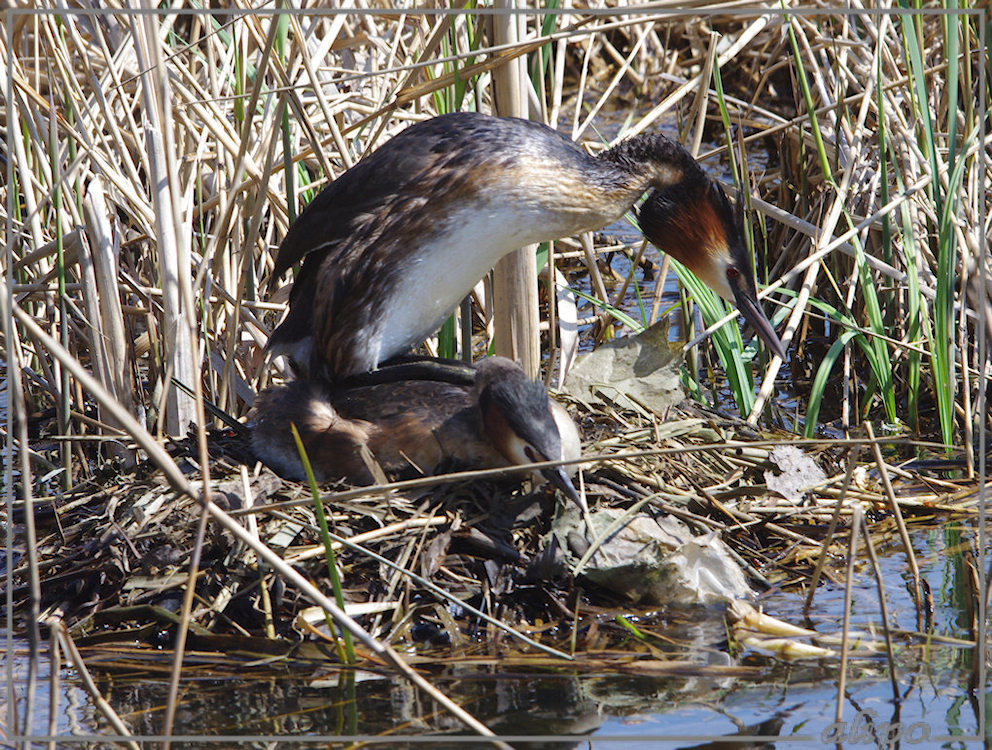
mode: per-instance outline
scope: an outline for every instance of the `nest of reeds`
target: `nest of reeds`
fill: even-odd
[[[394,645],[417,643],[467,653],[488,653],[507,637],[490,642],[494,626],[467,606],[559,649],[610,611],[642,611],[623,597],[543,563],[545,536],[562,500],[518,477],[432,478],[399,484],[400,489],[322,488],[329,531],[349,544],[334,543],[347,611],[354,611],[374,636]],[[847,521],[856,507],[871,520],[871,533],[881,539],[898,533],[898,524],[974,512],[973,487],[939,483],[879,462],[874,476],[844,477],[844,455],[854,444],[800,443],[798,448],[822,473],[822,481],[786,496],[781,475],[794,470],[775,453],[791,443],[784,435],[763,433],[745,422],[685,402],[664,420],[641,413],[581,407],[588,461],[582,478],[589,506],[624,509],[640,501],[643,514],[678,517],[698,533],[719,531],[758,590],[808,583],[821,556],[827,562],[821,573],[834,577],[850,533]],[[287,587],[253,550],[213,523],[200,528],[204,511],[194,499],[178,494],[151,466],[81,485],[55,502],[35,504],[43,618],[65,622],[81,646],[141,642],[148,646],[166,645],[172,637],[194,555],[198,558],[191,625],[195,650],[253,649],[256,638],[273,637],[286,645],[327,637],[327,630],[312,601]],[[322,590],[331,591],[326,552],[308,486],[283,479],[253,461],[244,436],[231,429],[210,434],[210,498]],[[170,443],[169,453],[194,486],[202,480],[197,439]],[[901,477],[897,510],[883,488],[878,471]],[[17,610],[29,594],[26,580],[16,574],[12,581]],[[838,511],[843,521],[828,539],[832,518]],[[525,653],[532,649],[520,643],[505,647]],[[582,635],[573,648],[583,651]]]

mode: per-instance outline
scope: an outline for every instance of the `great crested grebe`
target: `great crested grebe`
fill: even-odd
[[[474,380],[472,385],[432,380],[401,380],[372,385],[350,386],[300,379],[264,390],[255,400],[251,441],[255,456],[288,479],[304,479],[304,471],[288,424],[296,425],[318,482],[340,479],[356,484],[373,483],[372,459],[392,478],[400,479],[464,469],[492,468],[580,457],[580,439],[577,427],[562,406],[550,399],[542,384],[529,379],[515,362],[501,357],[490,357],[477,364],[467,381]],[[562,466],[540,470],[541,474],[585,510],[585,505]]]
[[[302,259],[291,294],[289,313],[268,339],[272,354],[286,354],[298,376],[334,381],[375,369],[380,363],[404,353],[435,331],[454,307],[501,257],[520,246],[596,229],[620,218],[650,188],[641,221],[647,238],[695,272],[723,297],[734,302],[776,354],[784,357],[783,348],[757,303],[750,263],[742,237],[741,220],[722,191],[683,147],[662,135],[639,135],[593,157],[556,131],[535,122],[470,113],[452,113],[411,125],[337,178],[306,207],[283,239],[270,280],[270,285]]]

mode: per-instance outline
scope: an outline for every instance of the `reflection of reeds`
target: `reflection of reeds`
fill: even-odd
[[[980,86],[979,16],[857,14],[665,15],[632,12],[527,16],[528,38],[507,48],[492,46],[488,15],[383,11],[362,14],[286,15],[216,11],[155,16],[42,12],[5,16],[13,46],[2,55],[12,88],[4,98],[6,249],[1,259],[17,316],[4,315],[8,390],[20,415],[54,408],[56,442],[19,440],[32,462],[57,482],[31,482],[26,460],[20,481],[44,495],[85,483],[107,456],[129,471],[136,458],[154,457],[173,482],[180,476],[152,446],[152,436],[183,435],[196,418],[195,399],[171,385],[175,377],[230,414],[241,418],[271,375],[260,351],[285,305],[286,289],[265,292],[275,249],[298,210],[326,183],[408,123],[447,109],[492,109],[493,73],[509,61],[527,57],[529,111],[594,148],[637,132],[673,125],[710,169],[735,181],[751,211],[758,280],[782,306],[800,417],[771,400],[779,370],[744,346],[736,329],[723,326],[711,338],[739,409],[811,437],[824,422],[845,428],[878,417],[973,452],[974,431],[985,425],[983,333],[989,326],[984,187],[988,181],[980,124],[989,96]],[[693,445],[726,437],[700,425],[671,458],[645,454],[604,462],[599,471],[601,501],[668,493],[652,505],[737,539],[755,570],[774,556],[776,577],[803,578],[832,507],[797,508],[768,501],[741,509],[730,502],[760,483],[761,457]],[[557,291],[589,342],[594,323],[636,329],[649,323],[637,249],[589,236],[555,243],[556,276],[588,291]],[[591,453],[654,447],[664,431],[653,414],[601,414],[590,416]],[[918,486],[921,499],[898,498],[906,516],[932,507],[969,511],[971,484]],[[675,269],[711,328],[733,315],[686,271]],[[479,350],[490,347],[492,306],[481,287],[474,315],[461,314]],[[368,514],[388,529],[396,512],[420,520],[413,501],[342,515],[359,532]],[[376,623],[380,637],[406,638],[410,612]],[[634,259],[610,296],[607,252]],[[421,565],[421,543],[391,541],[404,567]],[[68,538],[78,541],[95,532],[91,519],[69,516]],[[710,387],[696,368],[690,385],[701,398],[714,400],[724,383]],[[847,492],[855,503],[881,505],[881,495],[864,484]],[[567,361],[579,341],[545,321]],[[97,398],[65,362],[90,372],[108,396]],[[46,570],[64,563],[57,548],[39,548]],[[837,477],[816,496],[831,501],[840,493]],[[202,464],[207,465],[205,425],[197,424]],[[456,352],[454,324],[441,350]],[[439,622],[452,620],[444,606],[431,605]],[[389,592],[401,586],[402,575],[390,573]],[[111,532],[109,517],[95,535]],[[652,308],[660,308],[662,278]]]

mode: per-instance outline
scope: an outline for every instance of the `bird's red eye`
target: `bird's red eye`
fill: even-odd
[[[729,279],[736,279],[740,274],[739,270],[734,266],[729,266],[726,270],[726,274]]]

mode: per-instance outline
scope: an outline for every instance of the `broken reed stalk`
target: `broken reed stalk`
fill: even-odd
[[[256,554],[256,564],[259,580],[261,606],[265,621],[265,628],[266,636],[270,639],[275,639],[275,619],[273,613],[271,598],[268,586],[266,568]],[[247,466],[241,465],[239,471],[243,495],[246,508],[250,508],[254,502],[254,494],[251,489]],[[247,514],[244,519],[249,533],[261,543],[261,538],[258,531],[257,517],[253,514]]]
[[[210,516],[206,507],[201,507],[196,532],[194,545],[190,558],[185,588],[177,625],[170,674],[169,688],[162,733],[168,738],[172,736],[176,710],[178,706],[179,690],[188,632],[192,619],[192,607],[196,592],[196,582],[200,568],[199,564],[203,547],[206,530]],[[163,750],[168,750],[170,742],[166,739],[163,743]]]
[[[922,630],[922,619],[924,602],[919,569],[907,528],[889,478],[887,467],[881,453],[878,441],[875,436],[871,421],[867,421],[863,424],[870,442],[882,485],[897,527],[914,583],[914,596],[917,607],[918,627]]]
[[[896,665],[894,656],[884,581],[868,525],[863,523],[866,550],[870,560],[875,578],[884,633],[890,680],[892,685],[893,693],[893,700],[897,706],[900,698]]]
[[[123,738],[131,737],[131,733],[118,714],[100,692],[64,623],[60,621],[49,623],[57,637],[62,649],[72,664],[98,711],[102,714],[116,733]],[[141,745],[136,741],[124,739],[121,743],[134,750],[140,750]],[[57,699],[54,694],[51,699]]]
[[[852,603],[853,599],[853,577],[859,533],[862,523],[862,512],[859,505],[855,505],[851,524],[846,572],[844,609],[841,639],[841,656],[838,671],[838,682],[835,715],[835,722],[840,723],[843,718],[844,695],[846,686],[846,681],[849,645],[849,633]]]
[[[87,187],[82,206],[86,232],[82,237],[80,258],[87,257],[93,270],[93,283],[86,298],[95,299],[95,330],[91,340],[95,350],[104,364],[99,372],[101,381],[130,414],[133,409],[132,391],[127,370],[127,342],[124,324],[125,320],[116,278],[120,255],[119,236],[114,232],[101,177],[96,175]],[[122,461],[123,468],[130,469],[135,466],[135,456],[115,442],[108,445],[108,453]],[[101,419],[112,432],[117,426],[111,417],[101,415]]]
[[[59,634],[55,628],[51,628],[49,634],[49,666],[50,672],[49,687],[49,703],[48,734],[54,738],[58,733],[58,708],[61,696],[60,685],[61,668],[62,668],[61,650],[59,646]],[[55,743],[51,742],[49,746],[50,750],[55,750]]]
[[[856,448],[848,448],[847,455],[845,476],[839,493],[825,538],[822,544],[821,552],[817,559],[812,577],[808,585],[807,595],[804,604],[803,611],[808,613],[820,579],[826,560],[829,555],[829,549],[833,541],[842,508],[852,479],[858,453],[861,452]]]

